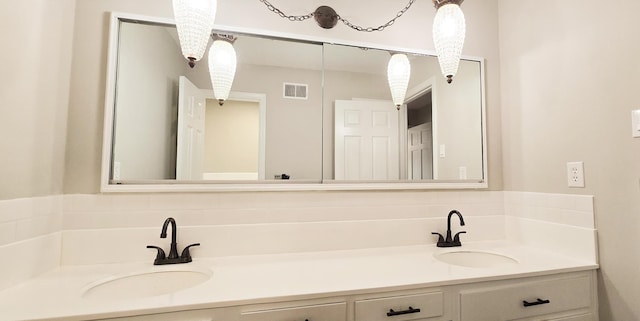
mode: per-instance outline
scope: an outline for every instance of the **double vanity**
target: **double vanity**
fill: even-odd
[[[522,320],[597,321],[596,262],[584,258],[572,257],[512,240],[465,241],[463,233],[460,246],[435,245],[437,237],[430,235],[432,244],[308,252],[212,257],[202,257],[197,254],[211,241],[203,239],[202,246],[191,248],[192,262],[184,264],[163,264],[171,254],[163,261],[150,255],[145,261],[122,263],[65,266],[0,293],[2,320],[90,320],[273,321],[367,321],[388,320],[471,321]],[[180,253],[180,248],[173,241],[168,252]],[[162,235],[166,236],[166,226],[170,223],[175,227],[175,220],[167,219]],[[447,236],[461,231],[454,223],[453,232],[447,231]],[[178,235],[186,232],[178,228]],[[176,230],[171,235],[175,242]]]

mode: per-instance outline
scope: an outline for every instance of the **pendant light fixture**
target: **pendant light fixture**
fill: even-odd
[[[189,66],[193,68],[196,62],[204,56],[214,22],[217,8],[217,0],[173,0],[173,7],[175,20],[182,51],[184,57],[189,60]]]
[[[464,42],[466,29],[465,19],[462,11],[459,5],[465,0],[432,0],[437,10],[434,20],[433,31],[433,37],[434,43],[442,73],[447,78],[447,82],[451,83],[457,72]]]
[[[209,66],[209,70],[215,98],[216,98],[221,106],[223,105],[224,101],[228,99],[233,81],[235,76],[237,62],[237,58],[235,50],[232,44],[236,39],[234,36],[220,35],[213,35],[214,41],[209,50],[208,60]]]
[[[387,73],[388,81],[391,92],[393,102],[399,110],[405,99],[408,84],[410,77],[411,68],[409,60],[406,54],[396,53],[391,56],[388,64]]]

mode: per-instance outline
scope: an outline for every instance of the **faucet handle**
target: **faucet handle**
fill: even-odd
[[[459,235],[461,234],[465,234],[468,232],[464,231],[461,231],[455,234],[453,242],[459,244],[460,242],[460,240]]]
[[[191,260],[191,256],[190,253],[189,248],[195,246],[200,246],[200,243],[193,243],[195,244],[191,244],[184,248],[180,257],[183,259],[187,259],[190,263]]]
[[[444,242],[444,238],[442,234],[435,232],[430,233],[433,235],[437,235],[439,236],[438,241],[438,243],[442,243]]]
[[[160,260],[164,260],[166,257],[166,255],[163,249],[159,247],[150,245],[147,245],[147,248],[150,248],[157,249],[157,252],[156,261]]]

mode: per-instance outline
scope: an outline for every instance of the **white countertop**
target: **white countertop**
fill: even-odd
[[[194,287],[170,294],[131,300],[100,300],[83,298],[82,294],[87,285],[102,279],[121,274],[159,268],[149,262],[80,266],[65,266],[19,285],[0,292],[0,320],[63,320],[67,321],[129,316],[133,315],[230,306],[325,297],[383,291],[391,291],[560,273],[597,269],[596,263],[563,256],[523,245],[501,241],[487,242],[469,242],[458,248],[437,248],[434,244],[417,246],[377,248],[372,249],[216,258],[195,258],[188,266],[209,268],[213,273],[209,280]],[[489,268],[471,268],[446,264],[436,259],[433,254],[461,250],[476,250],[497,253],[514,258],[518,263]]]

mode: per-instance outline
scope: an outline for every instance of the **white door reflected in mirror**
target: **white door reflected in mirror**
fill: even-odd
[[[393,102],[389,101],[363,100],[335,100],[335,180],[397,180],[399,176],[399,131],[398,112]]]

